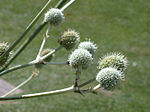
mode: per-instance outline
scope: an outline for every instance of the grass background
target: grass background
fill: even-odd
[[[57,38],[64,29],[71,28],[79,32],[81,37],[81,41],[83,41],[87,38],[91,38],[99,47],[93,65],[88,70],[83,72],[81,78],[81,82],[82,82],[96,75],[98,71],[96,68],[98,59],[102,56],[110,52],[120,52],[127,56],[130,63],[126,75],[126,81],[122,83],[120,88],[114,91],[112,95],[98,94],[99,95],[88,94],[83,97],[78,94],[66,94],[54,96],[50,96],[17,101],[13,104],[0,104],[0,112],[70,112],[106,112],[149,112],[150,108],[150,60],[150,14],[150,4],[149,0],[77,0],[74,4],[65,11],[66,17],[65,22],[58,27],[53,28],[50,33],[52,38],[47,41],[46,47],[53,48],[58,47]],[[48,0],[36,0],[36,4],[34,0],[0,0],[0,41],[7,41],[11,44],[17,39],[24,30],[28,24],[35,16],[46,2]],[[41,70],[41,74],[21,89],[26,93],[29,93],[45,91],[62,88],[71,85],[74,79],[74,70],[66,66],[46,66]],[[43,30],[37,37],[15,61],[11,66],[18,64],[27,62],[34,59],[39,49],[43,34],[45,30]],[[19,84],[20,82],[24,80],[32,73],[33,67],[29,67],[29,68],[10,73],[2,77],[15,85]],[[57,53],[55,59],[52,61],[63,61],[67,60],[69,52],[64,49]],[[58,0],[53,0],[53,1],[50,7],[54,6]],[[39,25],[37,24],[32,30],[33,30]],[[136,66],[132,66],[136,64]]]

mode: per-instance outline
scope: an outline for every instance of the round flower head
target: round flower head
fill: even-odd
[[[62,46],[68,50],[72,49],[80,40],[80,37],[78,33],[73,30],[70,30],[70,29],[66,31],[58,38],[58,43]]]
[[[0,57],[6,50],[7,52],[8,47],[9,48],[8,44],[4,42],[0,42]],[[10,53],[8,54],[3,58],[4,59],[0,61],[0,66],[4,65],[7,60],[9,57]]]
[[[113,53],[111,54],[110,54],[106,56],[104,56],[104,57],[100,59],[98,67],[100,70],[107,67],[114,67],[121,71],[124,71],[127,67],[128,63],[127,58],[123,55],[119,53]]]
[[[82,48],[88,50],[92,55],[93,56],[94,56],[94,52],[95,52],[97,48],[96,44],[93,43],[89,41],[84,41],[86,42],[81,42],[78,47],[78,48]]]
[[[96,77],[96,80],[100,83],[101,87],[102,87],[107,90],[112,90],[117,86],[119,85],[121,79],[122,80],[124,78],[124,74],[123,76],[122,72],[118,71],[117,69],[108,67],[109,68],[105,68],[99,71]]]
[[[49,22],[50,24],[56,26],[54,25],[59,25],[64,19],[64,15],[63,14],[60,10],[55,8],[51,8],[45,15],[44,22]]]
[[[72,53],[69,57],[69,61],[68,59],[70,65],[75,68],[78,68],[79,66],[83,68],[81,69],[86,69],[91,63],[93,59],[92,56],[87,50],[83,49],[77,49],[73,52]]]

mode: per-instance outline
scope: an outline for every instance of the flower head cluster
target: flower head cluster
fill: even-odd
[[[86,42],[81,42],[78,47],[78,48],[82,48],[88,50],[92,55],[93,57],[94,55],[94,54],[97,48],[96,44],[93,43],[89,41],[84,41]]]
[[[104,89],[108,90],[112,90],[117,86],[119,85],[120,79],[121,81],[124,77],[125,76],[121,73],[123,72],[118,71],[117,69],[108,67],[109,68],[105,68],[99,71],[96,77],[96,79]]]
[[[91,63],[93,59],[92,56],[87,50],[83,49],[77,49],[73,52],[72,53],[69,57],[69,61],[68,59],[70,65],[75,68],[78,68],[79,66],[83,68],[84,69],[86,69]]]
[[[7,52],[8,47],[9,49],[8,43],[2,42],[0,44],[0,57],[6,50]],[[3,58],[4,59],[0,61],[0,66],[4,65],[7,60],[9,57],[10,53],[8,54]]]
[[[72,49],[80,40],[80,37],[78,33],[73,30],[68,29],[70,30],[65,31],[58,39],[59,44],[68,50]]]
[[[123,55],[119,53],[113,53],[111,54],[107,54],[109,55],[102,57],[104,58],[101,58],[98,64],[99,64],[98,67],[101,71],[103,68],[110,67],[114,67],[121,71],[123,71],[127,68],[128,62],[127,58]]]
[[[50,24],[55,26],[60,24],[64,19],[64,15],[63,14],[60,10],[55,8],[51,8],[45,15],[44,22],[49,22]]]

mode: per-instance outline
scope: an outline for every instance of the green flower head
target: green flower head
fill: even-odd
[[[62,46],[68,50],[73,49],[71,48],[75,47],[75,44],[76,46],[79,41],[80,41],[80,37],[78,33],[73,30],[69,29],[67,31],[63,32],[63,33],[58,39],[58,43]]]
[[[114,67],[121,71],[123,71],[127,68],[128,62],[127,58],[123,55],[119,53],[110,53],[112,54],[108,54],[108,55],[101,58],[98,64],[98,69],[100,69],[100,70],[107,67]]]

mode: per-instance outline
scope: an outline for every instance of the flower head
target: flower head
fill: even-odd
[[[4,42],[0,42],[0,56],[5,52],[6,52],[8,48],[9,48],[8,43]],[[7,54],[3,59],[3,60],[0,61],[0,66],[4,65],[7,60],[8,59],[10,54],[11,54],[11,52]]]
[[[127,58],[123,55],[119,53],[113,53],[111,54],[107,54],[109,55],[102,57],[104,58],[101,58],[98,64],[99,64],[98,67],[100,70],[107,67],[114,67],[121,71],[123,71],[127,68],[128,62]]]
[[[51,8],[45,15],[44,22],[49,22],[50,24],[55,26],[60,24],[64,19],[64,15],[63,14],[60,10],[55,8]]]
[[[81,42],[78,47],[78,48],[82,48],[88,50],[92,55],[93,57],[95,50],[96,52],[97,47],[96,44],[93,43],[89,41],[84,41],[86,42]]]
[[[120,80],[124,79],[124,74],[123,76],[122,72],[118,71],[117,69],[108,67],[109,68],[105,68],[99,71],[96,77],[96,79],[100,84],[103,88],[104,86],[104,89],[108,90],[112,90],[117,86],[119,85],[120,81]]]
[[[68,29],[68,30],[63,33],[58,39],[59,44],[68,50],[72,49],[80,40],[80,37],[78,33],[73,30]]]
[[[92,56],[87,50],[83,49],[76,49],[76,50],[72,52],[72,53],[69,57],[69,63],[72,67],[77,68],[80,66],[81,67],[84,69],[86,69],[91,63],[93,59]]]

